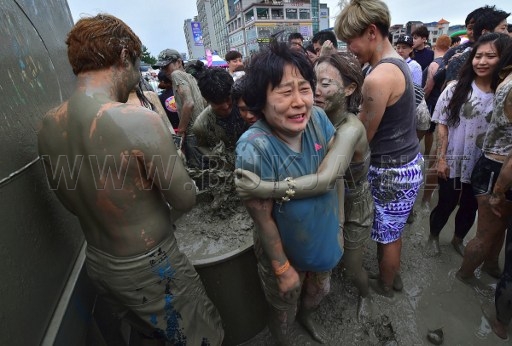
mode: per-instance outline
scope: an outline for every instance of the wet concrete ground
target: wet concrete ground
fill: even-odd
[[[425,256],[424,248],[428,235],[428,213],[419,211],[419,201],[417,205],[418,216],[413,224],[408,225],[404,233],[401,268],[404,290],[392,299],[382,297],[372,293],[374,306],[373,318],[359,323],[356,318],[357,297],[355,288],[342,277],[340,268],[333,271],[331,292],[322,303],[315,317],[328,330],[331,337],[328,345],[433,345],[426,338],[428,331],[442,328],[444,335],[444,345],[512,345],[512,341],[505,341],[495,336],[481,310],[482,304],[493,304],[495,297],[484,297],[456,279],[455,274],[462,261],[462,257],[455,252],[450,243],[453,233],[455,211],[440,235],[441,255],[433,258]],[[376,245],[371,240],[367,247],[365,266],[368,271],[377,272]],[[274,345],[267,328],[243,346]],[[490,285],[495,286],[497,280],[483,273],[480,278]],[[314,341],[298,338],[293,343],[300,345],[315,345]],[[474,226],[465,240],[466,244],[474,235],[476,226]],[[437,193],[433,193],[432,208],[437,202]],[[503,266],[503,250],[500,257],[501,268]],[[509,327],[509,334],[512,338],[512,327]]]

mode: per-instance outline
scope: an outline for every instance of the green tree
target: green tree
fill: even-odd
[[[157,60],[153,55],[152,57],[146,46],[142,45],[142,50],[141,61],[151,65],[155,64],[157,61]]]

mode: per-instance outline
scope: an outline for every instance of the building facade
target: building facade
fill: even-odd
[[[280,41],[286,41],[289,34],[295,32],[300,32],[308,42],[317,31],[329,28],[329,9],[326,4],[320,4],[318,0],[287,0],[283,1],[269,0],[234,0],[233,11],[227,23],[227,29],[229,49],[240,51],[244,56],[253,54],[269,43],[274,36]]]
[[[203,36],[201,24],[196,17],[194,20],[188,19],[184,21],[184,26],[183,28],[186,40],[189,59],[202,59],[205,55],[205,50],[203,40]]]

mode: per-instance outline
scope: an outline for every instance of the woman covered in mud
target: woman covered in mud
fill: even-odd
[[[340,223],[340,230],[344,238],[344,265],[346,269],[345,275],[355,284],[359,292],[358,319],[369,313],[370,299],[367,274],[363,266],[363,253],[365,244],[369,237],[373,218],[373,202],[367,179],[370,153],[364,126],[356,116],[361,100],[361,88],[363,81],[362,69],[356,59],[349,52],[319,57],[315,66],[317,84],[315,92],[315,105],[323,109],[336,130],[335,143],[320,166],[318,173],[294,178],[297,184],[293,199],[299,199],[321,194],[332,188],[340,176],[344,176],[346,182],[345,201],[339,203],[341,210],[340,215],[344,215],[344,222]],[[253,173],[245,170],[236,170],[237,191],[242,198],[258,197],[279,199],[286,196],[288,186],[286,180],[276,183],[263,181]]]
[[[324,194],[303,199],[292,199],[296,186],[295,177],[315,173],[334,140],[335,130],[323,110],[313,106],[314,71],[304,54],[290,49],[287,45],[273,42],[269,49],[253,56],[245,78],[250,87],[245,90],[244,99],[250,111],[261,118],[242,135],[236,145],[237,168],[249,170],[264,180],[276,183],[284,178],[289,186],[285,197],[278,199],[251,197],[243,201],[254,223],[254,249],[258,262],[258,271],[270,312],[268,321],[269,329],[279,345],[295,345],[298,338],[312,338],[318,342],[325,343],[329,341],[328,331],[313,319],[313,313],[330,290],[331,271],[341,259],[343,252],[339,230],[339,195],[343,196],[343,187],[329,190]],[[295,324],[295,318],[308,333],[303,333]]]
[[[497,91],[494,97],[493,112],[485,136],[482,149],[483,154],[476,163],[471,178],[471,182],[478,204],[478,218],[476,235],[467,245],[462,265],[456,276],[465,283],[488,292],[488,287],[475,277],[474,272],[483,262],[494,276],[500,276],[501,272],[498,266],[498,257],[503,244],[504,234],[510,220],[510,201],[512,201],[512,194],[507,185],[496,181],[506,157],[512,150],[512,50],[512,44],[508,36],[502,36],[493,42],[494,49],[501,58],[494,70],[494,77],[490,88]],[[498,201],[504,202],[506,207],[498,218],[490,207]],[[501,291],[506,292],[506,287],[498,285],[496,289],[497,302]],[[506,266],[510,281],[510,263]]]
[[[403,231],[423,180],[422,169],[423,159],[419,151],[419,144],[416,132],[417,123],[413,84],[407,64],[397,53],[389,41],[390,13],[386,4],[379,0],[352,0],[347,3],[338,17],[334,27],[337,37],[347,43],[348,50],[355,54],[361,66],[369,62],[371,70],[364,80],[362,91],[363,98],[359,118],[365,127],[371,152],[368,176],[375,207],[374,211],[375,215],[370,238],[377,242],[377,255],[379,266],[379,276],[377,280],[370,279],[369,284],[378,294],[390,297],[394,296],[394,290],[400,290],[403,286],[399,273]]]
[[[493,107],[493,99],[494,93],[491,87],[492,75],[499,61],[501,52],[509,39],[505,35],[500,38],[500,34],[491,33],[481,37],[476,43],[470,55],[462,67],[459,80],[448,85],[446,89],[442,92],[435,108],[432,121],[437,122],[437,168],[439,191],[438,205],[432,210],[429,221],[430,231],[428,246],[428,250],[431,255],[438,255],[440,251],[439,246],[439,235],[455,208],[459,205],[455,218],[455,230],[451,243],[456,251],[464,257],[464,249],[463,240],[473,225],[475,220],[478,207],[471,183],[471,176],[474,167],[481,154],[481,150],[486,130],[489,124]],[[483,269],[488,272],[496,271],[493,276],[499,275],[496,262],[493,266],[485,265]]]

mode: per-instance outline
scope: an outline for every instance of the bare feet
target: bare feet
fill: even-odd
[[[326,343],[328,339],[327,331],[313,320],[312,315],[313,310],[309,309],[300,309],[297,315],[297,320],[310,334],[313,339],[318,342],[322,344]]]
[[[464,247],[463,240],[459,238],[453,237],[451,241],[451,243],[456,252],[461,256],[464,257],[465,245]]]
[[[507,340],[508,340],[507,326],[504,325],[504,324],[497,320],[495,312],[495,308],[494,305],[487,304],[481,306],[482,311],[484,316],[488,321],[490,324],[493,331],[496,335],[502,339]]]
[[[399,273],[397,273],[393,281],[393,289],[396,291],[401,292],[403,289],[403,283],[401,277]]]
[[[373,308],[373,301],[370,295],[366,296],[368,297],[363,297],[359,296],[358,300],[357,313],[357,318],[359,322],[368,321],[372,320],[373,318],[374,313]]]
[[[465,284],[471,287],[478,293],[486,297],[493,297],[494,295],[494,289],[491,287],[485,284],[473,275],[469,277],[463,277],[459,269],[456,274],[456,278],[458,279]]]
[[[380,279],[369,279],[369,284],[372,289],[378,294],[389,298],[393,298],[394,297],[394,293],[391,287],[384,286],[384,285]]]
[[[427,339],[432,343],[435,345],[440,345],[443,343],[444,339],[444,334],[442,328],[434,330],[429,330],[427,335]]]
[[[422,201],[420,209],[422,214],[426,216],[429,215],[430,215],[431,210],[430,203],[429,201]]]
[[[440,254],[439,236],[437,236],[429,235],[429,238],[425,248],[425,252],[427,256],[432,257],[439,256]]]
[[[401,277],[399,273],[397,273],[393,281],[393,286],[392,286],[395,291],[400,292],[403,290],[403,283]],[[379,275],[376,273],[368,273],[368,278],[377,280],[379,279]]]

